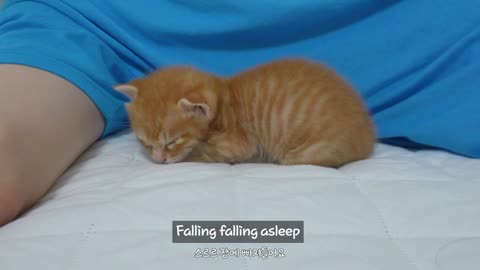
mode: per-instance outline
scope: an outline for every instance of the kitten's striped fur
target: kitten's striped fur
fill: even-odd
[[[372,151],[375,141],[374,127],[367,111],[361,99],[351,87],[332,70],[318,63],[301,59],[288,59],[275,61],[249,70],[230,78],[220,78],[191,67],[171,67],[162,69],[149,75],[117,88],[121,91],[127,89],[134,93],[132,102],[127,105],[132,127],[139,139],[150,151],[155,161],[170,163],[182,160],[216,162],[272,162],[282,164],[312,164],[331,167],[338,167],[350,162],[367,158]]]

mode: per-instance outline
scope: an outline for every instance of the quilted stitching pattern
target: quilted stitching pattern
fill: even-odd
[[[480,264],[480,160],[470,159],[439,151],[411,151],[379,144],[372,159],[350,164],[338,170],[311,166],[286,167],[264,164],[244,164],[240,165],[183,163],[165,166],[153,164],[144,156],[139,145],[132,134],[125,133],[98,143],[81,157],[65,174],[60,181],[34,209],[18,220],[0,230],[0,269],[108,269],[191,269],[356,269],[422,270],[447,269],[473,269]],[[264,260],[256,258],[197,259],[193,256],[196,248],[213,247],[249,248],[264,246],[251,244],[171,244],[171,222],[175,219],[221,220],[236,219],[299,219],[305,221],[305,244],[273,244],[267,246],[285,248],[286,258]]]

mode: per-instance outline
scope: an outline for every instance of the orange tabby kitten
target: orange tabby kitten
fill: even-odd
[[[331,70],[317,63],[299,59],[275,61],[252,69],[230,78],[221,78],[190,67],[168,67],[126,84],[115,86],[117,90],[131,97],[131,101],[127,106],[132,129],[150,154],[153,160],[160,163],[172,163],[184,160],[191,161],[220,162],[272,162],[282,164],[311,164],[332,167],[338,167],[350,162],[367,158],[372,151],[375,141],[374,126],[362,101],[353,89]]]

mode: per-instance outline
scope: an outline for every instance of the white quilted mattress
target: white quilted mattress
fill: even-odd
[[[77,270],[134,269],[266,269],[387,270],[480,269],[480,160],[469,159],[440,151],[425,151],[411,152],[400,148],[379,144],[372,159],[350,164],[338,170],[312,166],[284,166],[251,164],[238,165],[186,163],[167,165],[152,164],[143,154],[132,133],[125,133],[98,143],[78,160],[65,174],[61,180],[35,208],[16,221],[0,229],[0,270],[21,269]],[[172,220],[304,220],[305,228],[304,243],[288,244],[198,244],[172,243]],[[197,249],[212,248],[248,249],[266,246],[270,249],[283,248],[286,256],[266,259],[256,257],[198,258],[194,256]]]

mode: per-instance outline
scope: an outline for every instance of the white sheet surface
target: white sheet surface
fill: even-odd
[[[21,269],[77,270],[94,269],[276,269],[314,269],[343,270],[386,269],[391,270],[480,269],[480,161],[466,158],[439,151],[426,151],[412,152],[399,148],[378,144],[375,154],[371,159],[350,164],[338,170],[312,166],[238,165],[188,163],[169,165],[153,165],[143,154],[133,135],[127,133],[100,142],[82,156],[43,200],[31,211],[16,221],[0,229],[0,270]],[[171,240],[171,220],[305,220],[305,244],[173,244]],[[193,258],[197,248],[253,248],[262,246],[285,249],[286,257],[264,259],[243,257],[217,258]]]

